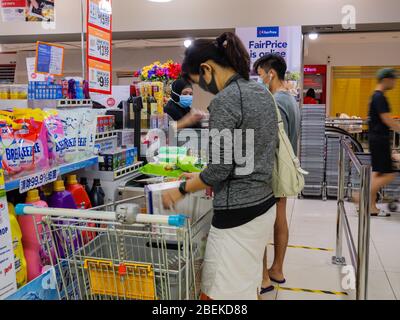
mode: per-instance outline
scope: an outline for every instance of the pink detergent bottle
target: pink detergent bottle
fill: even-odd
[[[35,216],[28,215],[24,216],[18,216],[18,220],[22,233],[22,241],[27,264],[28,282],[38,277],[42,272],[43,265],[43,261],[41,255],[41,246],[38,240],[35,224],[36,224],[38,228],[39,234],[41,234],[42,230],[41,224],[37,224],[42,220],[42,216],[35,215]],[[28,192],[26,200],[26,203],[39,207],[44,208],[48,207],[47,203],[41,200],[40,201],[39,191],[35,189]]]

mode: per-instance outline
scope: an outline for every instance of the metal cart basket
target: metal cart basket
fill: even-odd
[[[114,211],[94,211],[58,209],[47,209],[24,206],[16,210],[25,214],[46,214],[37,227],[38,236],[42,245],[42,257],[48,260],[46,264],[53,268],[60,300],[182,300],[197,299],[199,295],[199,284],[206,239],[211,222],[211,211],[194,221],[190,219],[182,219],[182,216],[158,216],[139,214],[139,207],[133,203],[143,201],[144,196],[120,201],[97,209],[110,208]],[[125,215],[127,211],[135,212],[134,217]],[[196,234],[191,234],[193,228]]]

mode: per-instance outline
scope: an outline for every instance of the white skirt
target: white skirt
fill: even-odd
[[[218,229],[211,227],[207,242],[203,272],[202,273],[202,292],[210,298],[214,300],[257,300],[262,281],[263,264],[263,260],[265,248],[272,237],[273,229],[276,217],[276,206],[273,206],[268,212],[248,223],[239,227],[230,229]]]

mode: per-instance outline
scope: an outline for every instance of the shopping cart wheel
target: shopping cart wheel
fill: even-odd
[[[391,212],[397,212],[398,208],[398,204],[397,203],[393,201],[394,202],[389,203],[388,207]]]

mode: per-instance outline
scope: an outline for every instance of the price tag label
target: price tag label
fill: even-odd
[[[109,94],[111,91],[111,66],[108,64],[92,60],[89,60],[89,84],[90,88],[96,92]]]
[[[39,173],[26,177],[22,178],[20,181],[19,191],[21,194],[33,189],[35,189],[48,184],[57,180],[57,178],[59,175],[59,170],[57,169],[53,169],[51,170]]]
[[[89,56],[104,60],[110,62],[111,60],[111,34],[95,28],[89,26],[88,30],[89,42]]]
[[[89,3],[89,10],[88,21],[89,23],[99,27],[110,31],[111,29],[111,12],[106,12],[111,8],[111,4],[108,6],[101,6],[101,0],[90,0]],[[105,2],[109,2],[111,1],[107,1]]]

